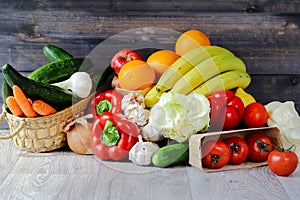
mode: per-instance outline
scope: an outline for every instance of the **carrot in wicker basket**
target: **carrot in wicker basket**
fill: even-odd
[[[9,109],[13,115],[20,117],[24,115],[23,111],[21,109],[13,96],[10,96],[6,98],[6,103]]]
[[[16,85],[15,84],[12,88],[13,90],[13,94],[16,101],[19,106],[25,115],[26,117],[31,118],[36,117],[38,116],[36,112],[33,110],[31,105],[28,100],[26,96],[20,87]]]
[[[33,100],[32,106],[33,110],[37,113],[42,116],[45,116],[50,115],[56,113],[56,111],[53,107],[42,100],[35,100],[34,102]]]

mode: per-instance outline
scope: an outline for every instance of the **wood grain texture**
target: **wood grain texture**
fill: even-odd
[[[188,168],[188,176],[192,186],[193,199],[197,199],[198,196],[201,199],[213,200],[224,199],[262,199],[289,199],[289,196],[277,178],[271,173],[267,167],[259,167],[257,168],[242,170],[235,170],[226,172],[212,173],[203,174],[199,180],[199,176],[195,176],[197,173],[197,169],[193,168]],[[263,180],[269,180],[268,182],[264,182]],[[271,193],[268,191],[272,191]]]
[[[9,11],[4,11],[0,13],[1,20],[0,25],[3,29],[0,33],[0,41],[3,45],[0,50],[0,59],[1,63],[9,63],[16,67],[21,71],[30,71],[45,63],[46,61],[41,52],[42,47],[47,43],[52,43],[60,46],[76,56],[85,56],[94,48],[105,39],[121,32],[133,29],[145,27],[157,27],[166,28],[181,32],[189,29],[196,28],[202,30],[208,34],[211,39],[213,44],[226,47],[231,50],[243,59],[249,67],[251,74],[252,72],[264,74],[271,73],[299,73],[299,44],[297,39],[299,35],[299,16],[286,14],[280,15],[260,13],[253,14],[245,13],[204,13],[188,14],[181,16],[100,16],[86,11],[82,12],[75,12],[71,11],[33,11],[29,13],[25,11],[18,11],[13,16],[9,15]]]
[[[148,0],[136,1],[132,0],[126,1],[115,0],[111,1],[107,0],[98,1],[90,0],[75,3],[71,0],[61,1],[55,1],[55,2],[44,0],[34,0],[25,2],[16,0],[13,0],[9,2],[3,0],[1,4],[4,9],[23,10],[29,11],[36,10],[64,10],[69,9],[77,11],[83,9],[92,12],[99,12],[103,14],[109,15],[127,15],[142,12],[148,14],[162,15],[179,14],[186,12],[200,12],[198,11],[207,12],[215,11],[232,12],[274,12],[281,13],[279,12],[297,13],[300,5],[299,1],[295,0],[293,1],[277,0],[275,4],[273,0],[223,0],[207,1],[209,0],[199,1],[192,0],[186,1],[180,1],[176,0],[172,1],[162,0]]]
[[[0,153],[1,165],[0,176],[1,180],[0,185],[0,199],[107,199],[111,200],[118,199],[143,199],[147,200],[158,199],[169,200],[178,199],[211,199],[215,200],[222,199],[255,199],[259,200],[268,199],[298,200],[300,196],[297,187],[300,183],[300,172],[299,168],[289,177],[280,177],[273,175],[266,166],[262,167],[244,170],[238,170],[214,173],[205,173],[195,168],[188,166],[180,166],[172,168],[166,168],[162,169],[149,166],[137,166],[129,162],[118,162],[100,161],[92,156],[86,155],[78,155],[69,151],[56,151],[49,153],[31,153],[20,151],[16,147],[11,140],[0,141],[0,146],[2,150]]]

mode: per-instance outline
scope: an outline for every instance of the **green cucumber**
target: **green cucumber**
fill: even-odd
[[[2,73],[9,86],[10,86],[12,89],[13,85],[17,85],[22,89],[26,96],[32,100],[40,99],[44,101],[59,110],[61,110],[72,105],[73,101],[78,101],[78,99],[76,95],[69,91],[53,85],[39,82],[30,79],[22,75],[10,65],[9,64],[5,64],[2,68]]]
[[[59,82],[63,81],[67,79],[74,73],[80,70],[81,71],[91,67],[91,62],[83,62],[86,60],[83,58],[72,58],[74,59],[61,60],[52,62],[42,66],[38,68],[27,76],[29,78],[36,81],[44,83],[52,83]]]
[[[95,90],[102,76],[103,75],[99,72],[94,72],[90,74],[90,75],[92,82],[92,91],[96,91]]]
[[[5,103],[7,97],[12,96],[13,96],[13,92],[12,89],[8,84],[5,79],[3,79],[2,84],[2,95],[3,103]]]
[[[113,79],[116,75],[112,67],[108,66],[109,67],[106,67],[102,73],[100,72],[97,73],[101,73],[101,76],[96,87],[96,92],[102,92],[113,89],[112,84]]]
[[[47,59],[51,62],[57,61],[60,60],[64,60],[73,58],[73,56],[69,53],[63,49],[54,45],[48,44],[44,46],[43,51],[44,54]]]
[[[166,167],[185,164],[188,162],[189,156],[188,144],[179,143],[177,144],[173,144],[166,146],[163,147],[154,152],[152,156],[152,163],[154,166],[161,167]]]
[[[13,93],[12,89],[8,84],[4,78],[3,77],[2,84],[2,96],[3,102],[5,109],[9,110],[8,106],[6,105],[6,101],[7,97],[12,96],[13,96]]]

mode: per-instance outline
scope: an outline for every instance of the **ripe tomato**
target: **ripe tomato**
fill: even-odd
[[[228,102],[227,106],[230,107],[234,108],[237,113],[239,118],[238,120],[239,122],[242,121],[243,117],[244,117],[244,113],[245,109],[244,104],[240,97],[236,96],[235,96]]]
[[[263,126],[267,123],[268,117],[268,113],[266,109],[263,104],[256,102],[254,102],[250,104],[245,108],[244,117],[244,125],[249,128],[258,128]]]
[[[269,136],[263,133],[259,132],[258,132],[248,135],[247,135],[246,139],[249,149],[248,159],[254,162],[262,162],[267,160],[269,153],[273,150],[273,146],[272,141]]]
[[[220,130],[230,130],[236,128],[241,121],[242,121],[244,114],[244,105],[241,99],[235,95],[232,91],[228,90],[223,90],[212,93],[208,98],[209,102],[210,102],[211,110],[210,114],[211,120],[210,129],[215,131]]]
[[[202,165],[205,167],[213,169],[217,169],[221,168],[227,164],[230,158],[230,150],[228,146],[223,142],[218,140],[210,140],[206,142],[201,146],[202,158]]]
[[[226,107],[225,112],[225,119],[223,127],[223,130],[229,130],[233,129],[238,126],[239,120],[239,115],[238,115],[236,110],[234,108],[230,107]]]
[[[240,137],[236,136],[231,136],[233,137],[227,138],[222,142],[225,142],[229,148],[230,148],[231,152],[229,163],[229,164],[236,165],[243,163],[247,158],[248,157],[249,149],[248,145],[244,139]]]
[[[271,171],[276,174],[280,176],[288,176],[293,173],[296,169],[298,165],[298,159],[297,154],[289,150],[285,150],[282,148],[279,149],[276,149],[271,152],[268,157],[268,165]]]

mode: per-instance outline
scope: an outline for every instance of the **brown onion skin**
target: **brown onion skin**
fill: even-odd
[[[89,154],[93,154],[93,153],[90,147],[90,135],[91,137],[90,128],[91,124],[89,122],[88,127],[89,125],[89,129],[85,128],[83,125],[79,124],[74,125],[68,132],[67,130],[67,142],[70,149],[75,153],[84,155]]]

